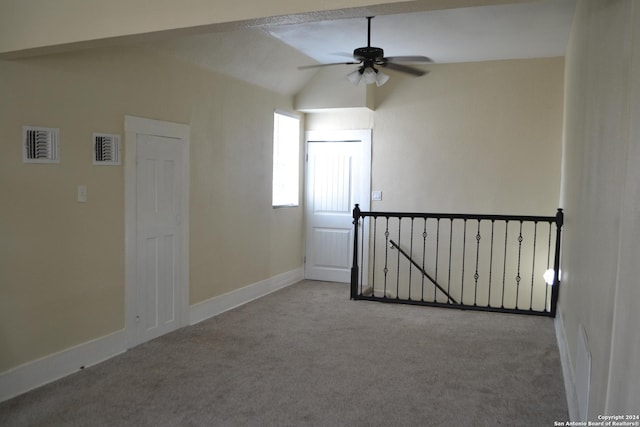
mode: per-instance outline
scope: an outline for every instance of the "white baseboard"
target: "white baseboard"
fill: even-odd
[[[81,344],[27,363],[18,366],[0,374],[0,402],[4,401],[51,382],[73,373],[85,367],[92,366],[126,351],[124,329],[110,334]]]
[[[574,378],[574,372],[570,357],[565,328],[561,311],[558,308],[554,322],[558,346],[560,355],[563,374],[566,395],[569,413],[569,417],[571,421],[580,421],[580,414],[576,388]]]
[[[126,351],[125,329],[115,332],[21,365],[4,372],[0,373],[0,402],[4,401],[76,372],[83,368],[97,364]],[[304,278],[303,268],[298,268],[272,277],[200,303],[190,307],[190,324],[194,324],[221,313],[298,282]]]
[[[304,272],[302,267],[286,272],[241,288],[196,304],[190,307],[190,326],[247,303],[261,297],[298,282],[304,278]]]

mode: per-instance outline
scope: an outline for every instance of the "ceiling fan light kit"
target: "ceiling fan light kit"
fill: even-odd
[[[389,79],[389,76],[373,67],[365,67],[363,66],[347,75],[348,80],[355,85],[358,85],[362,79],[367,84],[371,84],[375,83],[379,87],[386,83]]]
[[[305,69],[336,65],[361,65],[358,69],[348,74],[347,79],[351,82],[356,85],[362,80],[367,84],[371,84],[375,83],[378,87],[386,83],[390,77],[376,68],[376,66],[383,67],[415,76],[421,76],[427,73],[427,71],[401,64],[402,62],[423,63],[434,62],[426,56],[407,56],[385,57],[383,49],[376,47],[372,47],[370,43],[371,37],[371,19],[374,17],[367,17],[368,23],[368,42],[366,47],[356,48],[353,53],[354,61],[346,62],[312,65],[297,67],[300,69]]]

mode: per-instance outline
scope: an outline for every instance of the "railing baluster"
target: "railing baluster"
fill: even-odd
[[[452,249],[453,227],[453,218],[451,218],[450,221],[449,245],[449,254],[448,267],[447,288],[447,292],[450,296],[451,292],[450,286],[451,284],[451,273],[452,253]]]
[[[463,219],[463,237],[462,260],[462,266],[461,271],[462,269],[461,282],[461,294],[460,299],[461,303],[464,303],[464,289],[465,267],[466,245],[466,237],[467,223],[467,219]]]
[[[520,220],[520,224],[518,240],[518,253],[517,264],[516,287],[516,293],[515,306],[517,310],[519,307],[519,294],[521,278],[520,272],[521,262],[521,252],[523,239],[522,232],[523,222]]]
[[[398,251],[397,255],[396,276],[396,299],[399,299],[399,294],[400,272],[400,252]],[[398,218],[398,245],[402,244],[401,243],[402,218]]]
[[[377,231],[378,217],[374,215],[373,235],[374,233],[373,240],[373,267],[374,268],[370,269],[372,276],[370,285],[372,290],[372,295],[375,288],[376,261],[377,259],[376,255],[377,249]]]
[[[529,309],[531,309],[533,304],[534,287],[535,267],[536,254],[537,234],[537,227],[538,223],[537,220],[534,224],[533,250],[532,265],[531,283],[530,300]]]
[[[414,219],[412,216],[411,220],[410,235],[410,258],[413,259],[413,243],[414,223]],[[409,277],[408,278],[409,282],[408,295],[408,299],[411,300],[412,278],[412,266],[410,263],[408,267],[409,268],[408,273]]]
[[[435,280],[437,283],[438,279],[438,274],[439,258],[440,228],[440,218],[437,218],[436,231],[436,246],[435,251],[436,255],[435,262]],[[436,289],[434,289],[433,301],[435,302],[437,301],[436,296]]]
[[[508,219],[505,223],[505,232],[504,255],[503,273],[502,282],[502,287],[501,304],[501,308],[505,309],[504,308],[505,289],[506,273],[507,257],[508,235],[508,230],[509,222]]]
[[[477,220],[477,226],[478,224],[476,238],[477,243],[476,248],[476,258],[474,278],[474,306],[477,306],[477,292],[478,288],[479,270],[479,255],[481,235],[480,232],[480,226],[481,220]]]
[[[426,250],[427,228],[427,218],[424,218],[423,223],[424,223],[423,236],[423,240],[422,263],[422,267],[423,271],[426,271],[425,258],[426,260]],[[425,279],[425,275],[422,275],[421,284],[421,301],[424,301],[424,293]],[[434,291],[435,293],[435,288]]]
[[[358,284],[359,284],[358,288],[360,289],[360,293],[362,293],[362,280],[364,276],[363,272],[364,270],[364,233],[359,233],[358,244],[358,250],[360,257],[358,276]],[[362,224],[362,230],[365,226],[364,223],[367,219],[363,216],[360,220],[358,228],[360,228],[360,224]]]
[[[495,220],[491,220],[491,231],[490,254],[489,268],[488,287],[488,298],[487,303],[488,307],[491,307],[491,294],[492,282],[493,260],[494,238],[494,230]]]
[[[387,288],[388,266],[388,259],[389,237],[389,216],[387,216],[386,219],[385,243],[385,256],[384,277],[383,298],[386,298],[387,294]]]

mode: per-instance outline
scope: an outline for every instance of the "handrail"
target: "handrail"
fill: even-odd
[[[423,218],[446,219],[488,220],[509,221],[526,221],[553,222],[557,222],[557,216],[542,216],[520,215],[486,214],[472,214],[450,213],[432,213],[410,212],[390,212],[374,211],[364,212],[359,210],[359,205],[356,204],[359,217],[382,217],[405,218]]]
[[[450,296],[448,292],[440,285],[417,263],[395,242],[393,240],[389,240],[390,244],[395,248],[406,258],[426,277],[442,292],[447,296],[449,300],[455,304],[459,304],[454,298]]]

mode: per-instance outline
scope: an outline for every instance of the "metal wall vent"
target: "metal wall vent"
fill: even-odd
[[[23,161],[26,163],[59,163],[59,129],[55,128],[36,127],[30,126],[23,126]]]
[[[120,135],[114,134],[109,134],[93,133],[93,164],[100,165],[120,165]]]

